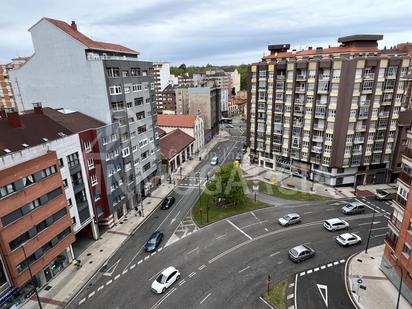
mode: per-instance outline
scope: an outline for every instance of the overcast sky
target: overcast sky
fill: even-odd
[[[327,0],[307,1],[284,0],[256,1],[234,0],[228,1],[206,0],[110,0],[73,0],[69,1],[43,0],[28,1],[16,0],[9,1],[3,0],[1,6],[2,16],[0,20],[0,63],[8,63],[12,57],[31,55],[33,51],[30,33],[26,30],[43,17],[48,17],[67,21],[76,20],[79,31],[96,40],[117,43],[139,51],[143,60],[162,60],[169,61],[173,64],[201,65],[209,63],[216,65],[249,63],[259,60],[266,50],[268,44],[289,43],[295,48],[335,45],[337,37],[347,35],[363,33],[375,33],[384,34],[384,40],[380,42],[380,47],[394,45],[399,42],[412,41],[412,24],[410,0],[340,1]]]

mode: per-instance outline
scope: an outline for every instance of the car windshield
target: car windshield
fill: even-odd
[[[152,238],[150,239],[149,239],[147,243],[152,245],[155,244],[156,244],[156,238]]]
[[[282,218],[288,221],[288,219],[289,221],[291,217],[288,215],[286,215]]]
[[[298,251],[295,249],[291,249],[290,251],[293,256],[298,256]]]
[[[157,282],[162,283],[162,284],[166,282],[167,277],[162,274],[161,275],[160,274],[156,280]]]

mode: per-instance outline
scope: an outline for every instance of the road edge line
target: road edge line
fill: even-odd
[[[294,309],[297,309],[297,285],[298,273],[296,273],[295,276],[294,294]]]
[[[262,301],[269,307],[273,309],[277,309],[277,308],[273,306],[269,303],[262,297],[261,296],[258,298],[262,300],[260,301]]]
[[[344,274],[345,272],[345,279],[344,277],[345,283],[345,288],[348,295],[352,303],[355,308],[360,309],[360,308],[356,302],[354,301],[352,293],[348,288],[348,282],[349,278],[348,273],[348,267],[353,258],[359,254],[359,252],[351,255],[347,260],[345,264],[345,269]]]

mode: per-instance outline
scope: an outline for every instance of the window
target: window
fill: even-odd
[[[129,75],[129,71],[127,70],[123,70],[122,73],[123,78],[124,77],[128,77]]]
[[[111,137],[111,141],[113,142],[117,140],[117,135],[116,134],[112,134]]]
[[[84,144],[84,148],[86,152],[90,152],[91,150],[91,142],[89,141],[85,141]]]
[[[146,118],[145,117],[145,113],[143,110],[142,112],[136,113],[136,119],[139,120]]]
[[[35,182],[34,177],[34,175],[29,175],[22,178],[24,187],[26,187],[34,183]]]
[[[76,152],[72,154],[71,154],[68,156],[67,157],[69,167],[71,167],[75,166],[79,164],[79,160],[78,153]]]
[[[368,91],[372,90],[373,86],[373,82],[375,81],[372,80],[366,80],[363,82],[362,91]]]
[[[123,101],[118,101],[120,102],[113,102],[111,103],[113,111],[119,111],[124,109],[124,105]]]
[[[138,127],[138,134],[139,134],[143,133],[147,131],[146,126],[147,125],[143,125],[143,126]]]
[[[122,87],[119,85],[114,85],[116,86],[111,86],[109,87],[109,91],[110,95],[117,95],[122,94]]]
[[[91,175],[90,177],[91,185],[93,186],[97,185],[97,179],[96,175]]]
[[[14,184],[8,184],[8,185],[1,187],[0,188],[0,198],[1,198],[14,192],[15,192],[15,188]]]
[[[138,146],[137,145],[133,145],[132,147],[132,151],[133,153],[137,151],[138,150]]]
[[[55,174],[57,170],[56,171],[56,166],[54,165],[52,166],[51,166],[41,171],[42,178],[48,177],[49,176]],[[71,166],[70,163],[71,163],[69,160],[69,166]],[[77,159],[77,163],[76,165],[78,164],[78,160]]]
[[[139,147],[141,148],[148,144],[148,141],[146,137],[144,140],[143,138],[140,142],[139,140]]]
[[[132,90],[133,92],[137,92],[142,90],[142,85],[140,84],[133,84],[132,86]]]
[[[129,94],[131,91],[131,90],[130,86],[125,86],[124,88],[124,92],[125,94]]]
[[[107,73],[107,76],[112,78],[115,77],[119,77],[119,68],[117,67],[111,67],[106,69]]]
[[[63,179],[63,186],[66,188],[68,185],[67,179]]]
[[[124,158],[130,155],[130,149],[128,146],[126,149],[125,147],[122,151],[123,158]]]
[[[143,169],[145,172],[150,169],[151,165],[149,161],[148,163],[143,166]]]
[[[141,74],[140,68],[131,68],[131,76],[140,76]]]
[[[144,101],[142,97],[138,98],[135,98],[134,101],[135,106],[138,106],[144,104]]]
[[[64,166],[64,163],[63,158],[59,158],[59,166],[62,167]]]
[[[408,257],[409,257],[411,249],[410,246],[405,243],[402,250],[402,253]]]
[[[89,170],[94,168],[95,164],[94,166],[94,160],[92,159],[88,159],[87,161]]]
[[[72,202],[71,198],[70,197],[67,201],[67,205],[70,207],[73,205]]]
[[[102,143],[103,145],[107,145],[108,143],[108,138],[107,137],[103,137],[102,139]]]

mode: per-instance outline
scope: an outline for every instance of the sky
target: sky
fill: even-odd
[[[254,1],[238,0],[225,1],[209,0],[204,1],[198,0],[83,0],[57,1],[59,0],[11,1],[1,0],[2,17],[0,21],[0,63],[9,63],[11,58],[30,55],[34,52],[30,34],[27,30],[43,17],[48,17],[63,20],[69,23],[74,19],[78,26],[78,30],[95,40],[120,44],[139,51],[142,60],[169,61],[173,65],[205,65],[209,63],[213,65],[246,64],[258,61],[267,51],[267,44],[290,43],[292,48],[301,49],[310,46],[337,46],[337,37],[355,34],[384,34],[384,39],[378,44],[381,48],[412,40],[412,24],[410,0],[340,1],[329,0],[307,1],[287,0]]]

